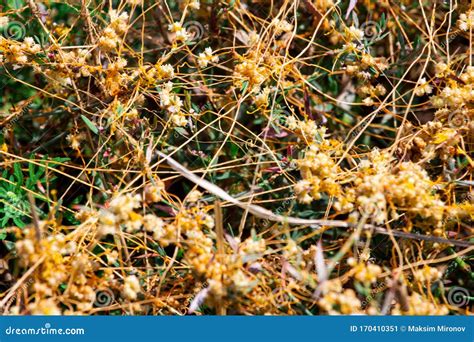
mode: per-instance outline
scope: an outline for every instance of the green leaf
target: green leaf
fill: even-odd
[[[346,113],[344,113],[342,117],[342,121],[348,124],[353,124],[354,120],[354,118],[350,115]]]
[[[120,117],[121,117],[124,112],[124,108],[122,104],[120,102],[117,107],[117,116]]]
[[[4,244],[8,251],[10,251],[14,250],[15,246],[15,243],[14,242],[5,240],[4,243]]]
[[[34,170],[34,165],[33,163],[29,163],[28,165],[28,169],[29,177],[33,182],[36,182],[36,176]]]
[[[183,249],[179,249],[177,255],[176,259],[179,260],[183,258],[184,256],[184,251]]]
[[[17,217],[13,217],[13,219],[12,219],[15,224],[20,228],[23,228],[27,225],[24,222]]]
[[[11,8],[17,10],[22,8],[25,4],[23,0],[8,0],[7,3],[9,8]]]
[[[234,160],[236,157],[239,149],[238,145],[234,144],[235,143],[230,143],[230,155]]]
[[[5,227],[8,222],[8,221],[10,218],[9,216],[5,216],[1,222],[0,221],[0,226]]]
[[[362,294],[364,296],[368,296],[370,293],[368,289],[362,284],[358,282],[354,282],[354,286],[358,293]]]
[[[191,103],[191,107],[193,108],[196,113],[200,113],[200,109],[199,106],[195,105],[197,104]]]
[[[177,133],[182,136],[186,136],[185,137],[189,136],[189,135],[186,129],[182,127],[176,127],[174,128]]]
[[[231,174],[230,171],[227,171],[214,177],[217,180],[224,180],[229,178]]]
[[[244,93],[245,93],[246,90],[249,84],[248,81],[244,81],[242,84],[241,92]]]
[[[98,134],[98,129],[88,118],[83,115],[81,115],[81,117],[84,122],[93,133]]]
[[[329,76],[328,78],[328,82],[329,90],[333,93],[337,93],[339,92],[338,87],[339,89],[339,84],[334,78]]]
[[[386,18],[385,13],[382,13],[381,18],[379,22],[380,22],[380,27],[381,27],[385,28],[386,24]]]
[[[15,163],[14,166],[14,174],[16,178],[17,182],[17,186],[18,188],[22,185],[24,180],[23,175],[20,164],[19,163]]]

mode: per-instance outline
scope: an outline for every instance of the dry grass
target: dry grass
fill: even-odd
[[[8,2],[0,11],[0,87],[0,168],[1,287],[0,308],[4,314],[220,314],[280,314],[303,315],[336,314],[470,314],[473,306],[473,187],[474,79],[473,52],[474,8],[466,1],[362,1],[336,2],[331,0],[263,1],[175,1],[159,0],[35,2],[19,0]]]

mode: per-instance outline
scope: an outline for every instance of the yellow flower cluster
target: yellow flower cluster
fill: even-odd
[[[219,61],[219,57],[213,54],[212,48],[208,47],[203,51],[205,52],[200,53],[198,57],[198,63],[201,68],[207,67],[210,62],[215,63],[217,63]]]
[[[386,88],[382,85],[380,83],[375,86],[369,85],[360,86],[359,91],[361,95],[366,96],[363,100],[363,102],[367,105],[372,105],[375,103],[374,99],[378,99],[380,97],[385,95],[386,93]]]
[[[348,38],[353,41],[360,42],[364,37],[364,31],[361,30],[352,25],[348,28],[345,28],[345,33]]]
[[[353,258],[349,258],[347,262],[352,268],[352,272],[354,272],[354,278],[360,282],[368,286],[369,285],[377,282],[377,278],[382,272],[381,267],[377,265],[369,263],[358,262]]]
[[[465,13],[460,14],[457,24],[459,28],[463,31],[468,31],[474,28],[474,10],[470,10]]]
[[[33,314],[61,314],[57,301],[52,301],[52,297],[58,295],[58,289],[61,284],[68,284],[66,290],[62,295],[64,302],[74,304],[78,312],[90,310],[95,299],[95,289],[97,285],[92,275],[98,268],[87,255],[78,251],[78,246],[72,235],[54,234],[38,240],[36,233],[33,229],[26,229],[23,233],[23,237],[16,242],[21,264],[25,266],[31,266],[40,260],[42,261],[35,272],[35,282],[33,288],[36,294],[35,300],[29,303],[28,310]],[[13,313],[20,309],[14,306],[9,310]],[[41,222],[41,228],[46,229],[45,223]]]
[[[24,38],[23,42],[18,42],[11,40],[5,38],[0,36],[0,62],[7,62],[12,63],[18,65],[26,65],[29,61],[28,56],[38,54],[41,50],[41,46],[35,42],[33,38],[29,37]]]
[[[336,198],[335,207],[339,210],[348,210],[352,209],[351,198],[351,193],[344,194],[338,178],[342,173],[341,168],[336,164],[335,157],[340,151],[341,144],[331,139],[326,139],[325,134],[326,130],[325,127],[317,128],[313,121],[306,121],[308,126],[305,130],[305,125],[301,125],[298,129],[309,131],[309,127],[313,132],[313,140],[305,152],[304,158],[296,160],[297,165],[300,169],[302,180],[295,184],[294,189],[300,202],[307,203],[320,199],[323,193]]]
[[[107,89],[110,96],[116,96],[123,88],[130,77],[123,71],[127,64],[126,60],[122,58],[117,58],[116,60],[108,65],[106,71],[105,88]]]
[[[265,252],[266,248],[266,244],[265,239],[260,239],[248,238],[240,245],[239,252],[243,255],[252,255],[261,254]]]
[[[350,53],[355,53],[360,56],[358,63],[350,63],[345,67],[345,71],[350,75],[355,75],[360,79],[364,81],[368,81],[374,77],[378,77],[380,73],[388,68],[388,63],[385,57],[374,57],[369,53],[363,50],[358,46],[352,42],[343,46],[343,51]],[[369,69],[373,71],[374,75],[369,72]]]
[[[323,294],[321,298],[318,302],[319,307],[326,312],[331,315],[347,314],[357,314],[361,313],[361,303],[356,294],[354,290],[350,289],[343,289],[340,281],[336,280],[331,280],[326,282],[323,286]]]
[[[213,300],[220,300],[229,294],[250,289],[250,281],[247,275],[242,270],[244,262],[254,260],[256,255],[265,252],[265,241],[249,239],[245,240],[238,249],[239,252],[226,252],[224,255],[218,254],[213,241],[216,237],[212,230],[214,227],[214,221],[212,217],[201,209],[197,205],[189,209],[180,211],[177,215],[173,223],[169,224],[177,231],[181,233],[183,243],[185,244],[185,260],[192,268],[197,275],[204,278],[209,286],[209,300],[212,305]]]
[[[391,166],[391,158],[388,154],[375,150],[371,155],[369,160],[365,161],[360,164],[361,175],[355,181],[356,202],[362,212],[367,215],[371,216],[376,223],[383,223],[388,219],[388,215],[387,211],[393,208],[392,217],[397,218],[396,209],[404,210],[415,215],[419,214],[424,217],[432,217],[437,224],[441,223],[443,212],[445,208],[444,204],[436,195],[432,194],[433,190],[432,183],[426,171],[418,165],[411,162],[404,162],[395,167]]]
[[[326,130],[324,127],[318,127],[317,123],[313,120],[300,120],[293,116],[288,116],[286,119],[286,126],[291,130],[298,134],[302,135],[306,141],[312,141],[316,140],[321,137],[324,137]]]
[[[236,65],[234,70],[235,84],[240,87],[242,86],[244,81],[247,81],[250,89],[261,86],[268,78],[271,72],[266,66],[263,66],[255,59],[259,57],[254,58],[242,58],[242,62]]]
[[[422,282],[432,282],[437,280],[441,278],[442,276],[442,272],[437,269],[438,268],[427,266],[427,265],[420,269],[415,271],[414,274],[415,279],[416,279]]]
[[[256,106],[259,107],[264,108],[268,106],[269,102],[269,96],[272,88],[266,87],[262,89],[263,90],[257,89],[258,90],[257,94],[254,99]]]
[[[127,195],[118,196],[111,200],[107,209],[100,210],[99,219],[100,227],[98,231],[99,236],[104,236],[110,234],[115,235],[117,231],[120,227],[125,227],[125,232],[132,233],[138,231],[142,226],[142,216],[133,210],[141,206],[141,201],[140,195],[134,195],[134,196],[126,194]]]
[[[281,20],[276,18],[274,19],[273,19],[271,24],[274,26],[275,32],[277,34],[279,34],[283,32],[291,32],[293,29],[293,25],[291,24],[287,21],[283,19],[284,20]]]
[[[190,38],[188,33],[181,23],[177,22],[174,22],[168,26],[168,30],[173,33],[174,33],[174,39],[177,41],[185,42],[186,41]]]
[[[180,126],[182,127],[187,125],[186,117],[182,110],[183,103],[177,94],[172,93],[173,85],[171,82],[167,82],[159,91],[160,97],[160,106],[167,111],[170,116],[170,120],[174,126]]]
[[[304,203],[308,203],[321,198],[321,193],[324,192],[331,196],[338,196],[341,191],[340,187],[336,181],[339,170],[333,158],[326,153],[320,151],[318,144],[314,143],[309,146],[304,158],[297,161],[303,180],[295,185],[295,190],[298,195],[299,200]]]
[[[437,77],[442,78],[446,83],[438,95],[431,97],[432,105],[438,108],[446,108],[458,110],[462,108],[466,108],[472,106],[474,103],[474,66],[469,66],[457,77],[450,67],[444,63],[438,63],[436,66]]]
[[[128,28],[128,22],[129,16],[127,12],[118,13],[117,10],[111,9],[109,12],[110,22],[108,26],[104,29],[100,38],[98,42],[100,47],[105,51],[112,51],[117,48],[122,41],[125,34]]]
[[[431,94],[433,90],[433,88],[430,83],[425,79],[427,78],[421,78],[418,85],[415,89],[415,94],[418,96],[422,96],[426,94]]]
[[[198,0],[190,0],[189,3],[189,7],[193,9],[197,9],[196,10],[200,9],[200,1]]]
[[[131,275],[125,278],[123,287],[122,292],[122,296],[127,299],[130,300],[134,300],[137,298],[137,294],[141,289],[138,278],[134,275]]]
[[[399,303],[395,303],[395,308],[393,309],[392,314],[397,315],[446,315],[449,313],[449,309],[446,305],[438,304],[434,303],[427,298],[424,297],[418,293],[415,292],[407,298],[408,306],[408,312],[404,311]]]
[[[411,135],[412,139],[403,139],[400,143],[398,151],[409,151],[412,161],[417,161],[421,160],[427,162],[437,157],[444,161],[445,161],[454,156],[458,152],[456,147],[461,141],[461,137],[454,128],[444,127],[440,121],[431,121],[419,127],[414,127],[409,123],[404,126],[404,135],[408,137]],[[438,111],[439,120],[440,119],[446,120],[446,117],[449,113]]]

